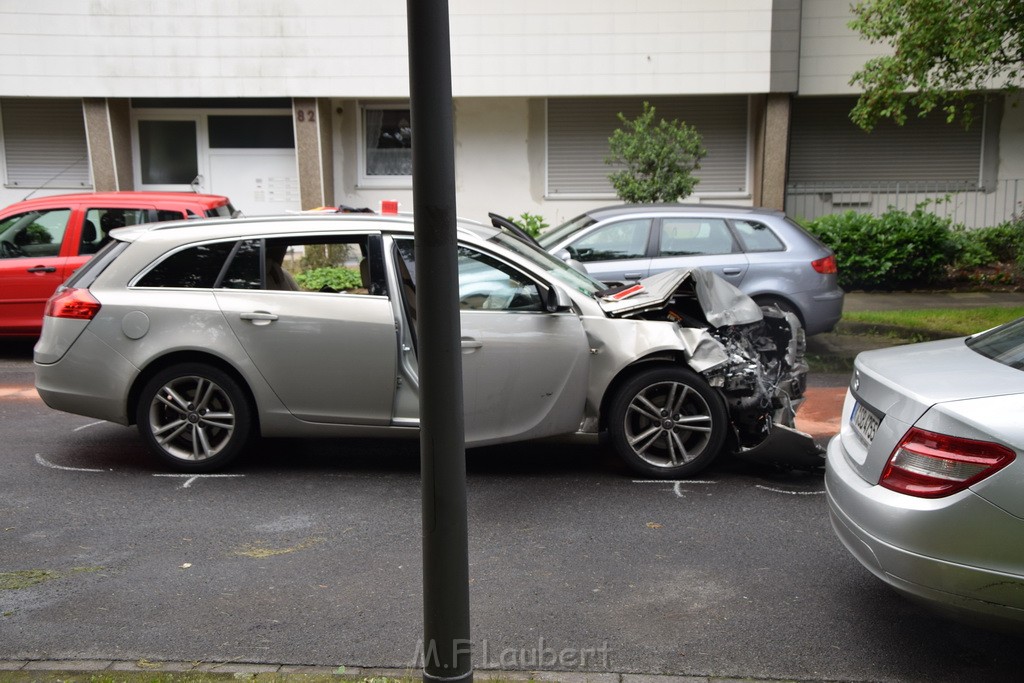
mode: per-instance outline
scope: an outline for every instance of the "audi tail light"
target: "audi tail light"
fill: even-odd
[[[811,264],[812,268],[817,272],[823,274],[836,274],[838,271],[836,258],[834,254],[823,258],[812,261]]]

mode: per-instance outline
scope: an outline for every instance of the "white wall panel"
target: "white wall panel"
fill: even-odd
[[[849,84],[851,75],[863,66],[868,59],[886,53],[888,46],[873,44],[863,39],[847,25],[853,18],[850,0],[802,0],[801,47],[799,74],[799,91],[801,95],[855,94],[860,91]]]
[[[246,0],[6,0],[0,3],[0,95],[129,97],[308,96],[401,97],[408,96],[405,0]],[[636,0],[628,4],[615,0],[450,0],[455,96],[535,96],[581,94],[736,93],[767,92],[771,85],[773,8],[782,0]]]

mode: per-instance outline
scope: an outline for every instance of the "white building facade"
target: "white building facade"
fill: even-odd
[[[1024,112],[1001,94],[982,100],[983,120],[967,130],[934,118],[862,134],[846,117],[856,95],[848,79],[877,49],[849,30],[849,0],[520,0],[450,0],[457,196],[459,215],[484,220],[489,211],[515,216],[528,211],[555,225],[587,208],[617,202],[607,179],[607,138],[618,125],[617,114],[636,115],[649,100],[662,118],[683,120],[699,129],[708,151],[692,201],[772,206],[806,216],[846,208],[875,209],[894,183],[930,196],[952,188],[993,203],[1024,175]],[[237,207],[251,215],[340,204],[376,208],[382,200],[397,200],[404,210],[412,207],[407,32],[404,0],[92,0],[0,0],[0,151],[4,174],[0,202],[6,205],[28,195],[111,189],[190,189],[228,195]]]

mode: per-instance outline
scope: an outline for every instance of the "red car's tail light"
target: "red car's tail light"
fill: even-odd
[[[67,318],[83,320],[92,320],[102,306],[91,294],[87,289],[66,289],[57,292],[48,300],[43,315],[58,318]]]
[[[838,271],[836,258],[834,254],[826,257],[812,261],[811,264],[812,268],[817,272],[823,274],[836,274]]]
[[[880,486],[908,495],[926,498],[936,498],[956,493],[989,476],[1007,465],[1015,459],[1015,451],[998,444],[939,434],[912,427],[898,445],[889,459],[879,482]]]

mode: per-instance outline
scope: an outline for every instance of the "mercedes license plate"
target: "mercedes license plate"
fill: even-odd
[[[850,420],[853,429],[865,443],[870,444],[874,438],[880,423],[880,419],[858,402],[854,406]]]

